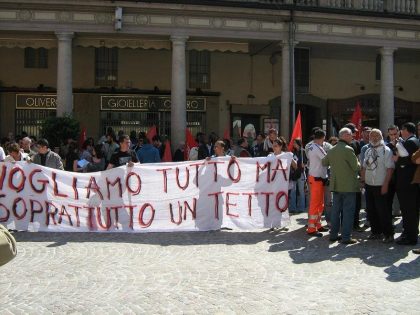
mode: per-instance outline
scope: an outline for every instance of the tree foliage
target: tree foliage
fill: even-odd
[[[80,132],[80,125],[77,120],[70,116],[65,116],[63,117],[48,117],[43,123],[41,129],[41,136],[48,140],[51,148],[58,147],[65,143],[68,138],[78,139]]]

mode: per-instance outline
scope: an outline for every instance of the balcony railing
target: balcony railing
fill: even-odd
[[[419,16],[420,10],[420,0],[166,0],[150,1],[150,0],[146,2],[167,3],[181,3],[196,4],[233,6],[237,7],[240,6],[264,8],[275,8],[280,9],[288,7],[292,5],[303,8],[309,8],[316,10],[330,9],[352,11],[356,14],[360,12],[370,13],[369,12],[388,14],[411,15]],[[140,0],[124,0],[125,2],[130,1],[137,2]],[[118,2],[118,0],[110,0],[113,2]]]
[[[298,0],[297,3],[299,5],[316,6],[334,8],[340,9],[357,10],[367,11],[382,12],[394,13],[407,14],[417,14],[417,0]]]
[[[286,5],[295,4],[298,6],[341,9],[350,10],[363,11],[406,14],[413,15],[418,13],[418,0],[295,0],[295,2],[292,0],[248,0],[247,2],[252,2],[275,5]],[[236,2],[238,0],[232,0]]]

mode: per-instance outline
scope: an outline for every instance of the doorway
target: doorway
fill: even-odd
[[[233,113],[232,116],[231,134],[231,138],[236,142],[239,138],[243,137],[247,138],[250,137],[255,138],[258,133],[261,132],[261,115],[245,114],[237,114]]]

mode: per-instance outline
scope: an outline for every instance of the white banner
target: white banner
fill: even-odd
[[[285,153],[281,155],[262,158],[214,158],[209,161],[191,161],[175,163],[138,164],[131,168],[125,166],[106,171],[94,173],[75,173],[56,170],[25,162],[12,163],[0,163],[0,222],[10,229],[37,231],[72,232],[139,232],[215,230],[224,227],[235,229],[246,229],[280,227],[289,225],[288,200],[288,187],[289,169],[292,157],[291,153]]]

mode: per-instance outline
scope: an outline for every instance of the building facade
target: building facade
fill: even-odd
[[[302,111],[305,137],[315,124],[329,129],[333,118],[340,126],[348,121],[357,102],[361,102],[365,124],[386,130],[389,124],[420,120],[420,4],[415,0],[326,0],[268,1],[260,0],[236,1],[122,1],[2,0],[0,6],[0,135],[25,132],[37,135],[41,121],[51,115],[73,114],[90,136],[99,137],[110,125],[116,130],[143,131],[156,124],[160,134],[171,137],[173,145],[183,140],[186,126],[194,132],[215,132],[221,136],[229,128],[233,137],[261,132],[274,125],[287,138],[298,110]]]

